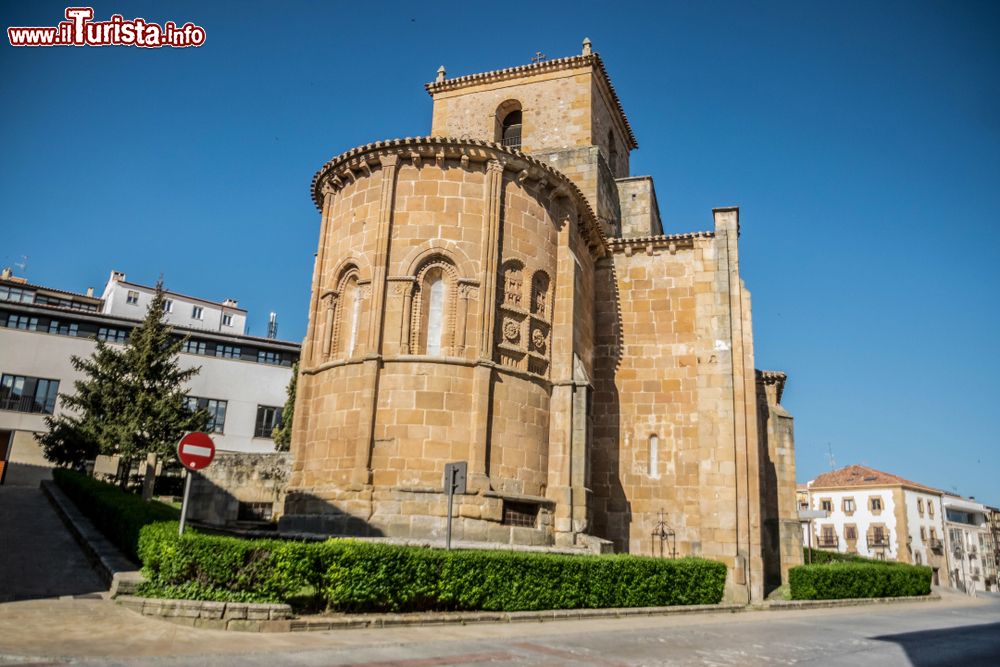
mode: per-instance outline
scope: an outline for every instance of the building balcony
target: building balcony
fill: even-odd
[[[869,547],[874,548],[889,548],[890,544],[889,537],[875,537],[871,538],[868,542]]]
[[[928,542],[929,548],[937,553],[941,553],[943,550],[943,544],[941,540],[936,538],[931,538]]]
[[[838,544],[838,540],[837,536],[822,535],[818,537],[817,544],[818,548],[837,548]]]
[[[4,410],[35,414],[52,414],[54,405],[50,406],[38,401],[32,396],[5,396],[0,398],[0,410]]]

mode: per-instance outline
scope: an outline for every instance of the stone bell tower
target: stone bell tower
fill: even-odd
[[[621,209],[617,182],[629,180],[629,155],[638,145],[621,103],[599,55],[592,51],[590,40],[584,39],[582,54],[553,60],[541,60],[527,65],[447,79],[443,68],[439,70],[437,80],[425,86],[433,99],[432,135],[477,139],[504,144],[544,161],[572,179],[583,192],[597,214],[607,237],[621,236]]]

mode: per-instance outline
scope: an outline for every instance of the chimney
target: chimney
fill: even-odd
[[[120,282],[125,280],[126,276],[123,272],[112,270],[110,278],[110,282]]]
[[[238,306],[238,301],[233,299],[228,298],[224,300],[222,305],[226,307],[237,308]]]
[[[9,267],[5,267],[0,274],[0,278],[5,280],[9,280],[12,276],[12,269]]]
[[[94,295],[94,288],[89,286],[86,290],[86,296],[91,297],[95,296]]]

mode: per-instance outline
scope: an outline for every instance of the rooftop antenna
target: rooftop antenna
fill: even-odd
[[[827,455],[828,459],[828,464],[831,471],[835,469],[836,463],[833,453],[831,443],[828,442],[828,451]]]
[[[272,311],[269,315],[268,327],[267,332],[267,338],[272,339],[276,339],[278,329],[277,314]]]

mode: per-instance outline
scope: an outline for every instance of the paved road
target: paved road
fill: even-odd
[[[107,590],[89,564],[83,553],[33,479],[35,486],[5,485],[0,487],[0,601],[80,595],[93,595]]]
[[[334,631],[318,633],[256,634],[195,630],[140,616],[102,600],[30,601],[0,605],[0,663],[22,656],[38,661],[69,659],[75,664],[172,666],[201,665],[244,667],[281,665],[406,667],[512,665],[583,666],[694,665],[715,667],[769,665],[851,666],[864,665],[923,667],[950,666],[975,667],[1000,665],[1000,600],[952,597],[943,601],[816,610],[596,620]]]

